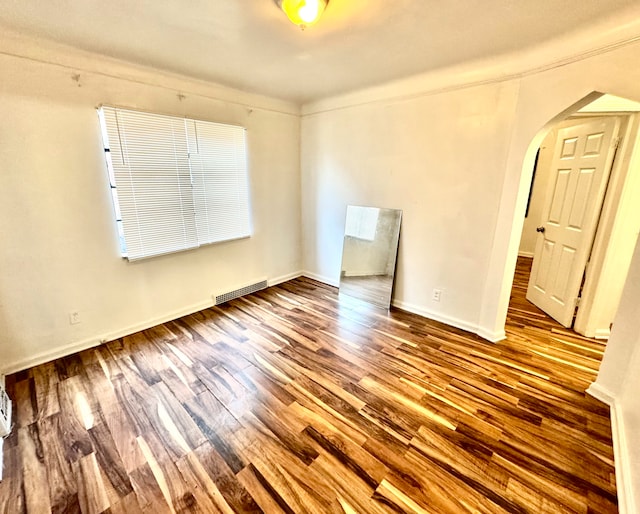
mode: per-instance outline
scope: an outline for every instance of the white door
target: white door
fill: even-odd
[[[584,120],[559,130],[551,166],[551,171],[541,226],[537,229],[539,233],[526,298],[566,327],[571,327],[586,264],[589,257],[616,148],[620,119],[615,116]]]

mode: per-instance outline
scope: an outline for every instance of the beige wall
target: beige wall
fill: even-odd
[[[299,118],[296,106],[145,70],[127,69],[109,61],[86,61],[77,55],[78,68],[43,63],[0,54],[0,171],[2,178],[0,192],[0,370],[7,372],[117,336],[212,304],[212,295],[264,278],[277,280],[300,272]],[[132,263],[120,258],[96,111],[100,103],[128,106],[141,109],[242,125],[247,128],[253,231],[252,238]],[[69,311],[78,310],[81,324],[69,324]],[[58,53],[56,59],[71,59],[71,53]]]

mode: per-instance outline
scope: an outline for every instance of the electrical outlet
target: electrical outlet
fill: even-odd
[[[71,325],[78,324],[80,323],[80,313],[77,311],[73,311],[69,313],[69,321]]]
[[[436,302],[440,302],[441,300],[442,290],[438,289],[433,289],[432,296],[432,300]]]

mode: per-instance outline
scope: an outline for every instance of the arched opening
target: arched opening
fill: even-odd
[[[522,180],[520,187],[527,197],[523,228],[519,242],[516,269],[517,280],[512,289],[512,300],[517,297],[524,301],[524,288],[528,303],[536,305],[538,314],[545,313],[563,326],[589,338],[607,339],[618,306],[640,226],[640,207],[634,200],[640,193],[639,103],[608,95],[603,95],[578,109],[576,105],[561,119],[549,124],[538,133],[529,147],[528,157],[535,152],[534,165],[523,168],[523,175],[530,171],[532,177],[529,183]]]
[[[489,273],[489,279],[486,285],[479,334],[490,340],[497,341],[505,337],[505,325],[525,218],[525,214],[530,194],[536,157],[541,144],[551,131],[560,123],[603,96],[602,92],[591,92],[560,111],[541,126],[532,119],[540,117],[538,113],[519,123],[512,144],[509,167],[512,171],[507,175],[503,188],[503,198],[494,241],[494,248]],[[540,128],[534,131],[535,124]],[[637,160],[635,166],[640,166]]]

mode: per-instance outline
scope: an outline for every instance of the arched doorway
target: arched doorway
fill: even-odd
[[[480,317],[478,334],[490,341],[498,341],[505,338],[504,329],[518,254],[537,151],[546,136],[556,125],[603,96],[603,93],[594,91],[576,100],[570,100],[570,107],[562,107],[557,98],[552,98],[542,103],[544,109],[526,109],[526,115],[516,120],[509,154],[506,165],[507,169],[498,217]],[[545,113],[555,113],[544,119]]]
[[[538,151],[518,254],[520,274],[534,266],[526,297],[562,325],[588,337],[607,339],[622,292],[640,226],[640,205],[634,200],[640,193],[639,103],[606,94],[554,126],[547,135]]]

